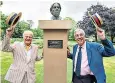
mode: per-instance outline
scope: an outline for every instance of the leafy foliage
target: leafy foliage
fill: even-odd
[[[41,39],[39,38],[43,38],[43,30],[38,27],[39,28],[32,29],[32,30],[34,34],[34,38]]]
[[[71,30],[69,30],[68,36],[69,40],[74,40],[74,33],[75,29],[79,26],[75,25],[78,23],[76,21],[69,17],[67,17],[63,20],[71,20],[72,22]]]
[[[87,36],[92,35],[94,35],[97,42],[97,39],[96,30],[92,22],[91,21],[91,20],[88,15],[88,13],[89,11],[91,15],[96,14],[94,13],[98,13],[101,17],[103,21],[103,25],[100,27],[102,28],[107,32],[105,33],[111,35],[112,38],[114,38],[115,34],[115,9],[106,7],[107,6],[102,5],[99,3],[96,4],[98,5],[92,5],[88,8],[86,9],[88,10],[84,13],[83,20],[82,21],[78,21],[78,25],[85,30],[85,31],[87,35]],[[112,40],[113,42],[113,39]]]
[[[7,15],[6,15],[1,12],[0,11],[0,15],[1,19],[0,22],[1,34],[2,38],[5,33],[5,31],[8,26],[6,23],[6,21]]]
[[[24,31],[29,29],[29,24],[24,21],[21,21],[20,23],[19,21],[15,28],[15,30],[13,36],[15,38],[21,38]]]

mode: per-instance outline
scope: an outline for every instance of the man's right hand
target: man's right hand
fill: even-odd
[[[13,32],[14,32],[14,27],[12,25],[13,28],[9,27],[10,28],[6,29],[6,35],[10,37],[12,36]]]
[[[70,50],[68,46],[67,48],[67,56],[71,55],[70,54]]]

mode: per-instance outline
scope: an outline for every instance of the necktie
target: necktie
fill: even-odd
[[[80,76],[81,68],[81,61],[82,57],[81,48],[83,47],[79,47],[79,50],[77,59],[76,70],[76,75],[79,76]]]
[[[29,50],[30,46],[27,46],[25,48],[27,52]]]

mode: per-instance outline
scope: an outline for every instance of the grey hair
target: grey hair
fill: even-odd
[[[33,38],[33,32],[29,30],[27,30],[23,32],[23,38],[25,34],[31,34]]]
[[[56,2],[52,4],[50,8],[50,12],[51,12],[54,5],[54,4],[58,4],[61,11],[61,7],[60,3]]]
[[[79,31],[81,31],[85,37],[85,33],[83,29],[78,28],[74,31],[74,35],[75,37],[75,33]]]

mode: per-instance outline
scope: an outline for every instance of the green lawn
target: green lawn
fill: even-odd
[[[104,59],[104,63],[107,79],[107,83],[115,83],[115,57],[107,57],[105,58]],[[0,70],[1,68],[0,72],[1,71],[0,73],[1,77],[1,83],[8,83],[8,82],[4,80],[4,77],[9,67],[13,60],[12,55],[11,53],[1,52],[0,56],[1,66]],[[43,74],[44,76],[43,69],[43,60],[36,62],[36,68],[35,66],[36,76],[36,83],[43,83]],[[72,73],[72,62],[69,58],[67,61],[67,83],[71,83]],[[71,50],[72,50],[72,46],[76,43],[74,41],[70,42],[69,40],[68,44]],[[43,47],[42,46],[41,42],[44,43],[41,41],[37,42],[34,41],[34,43],[39,44],[39,42],[41,46],[39,47]],[[40,48],[39,53],[42,54],[42,49],[41,50]]]
[[[107,57],[109,58],[104,58],[104,64],[106,72],[107,78],[107,83],[115,83],[115,57]],[[11,53],[1,52],[0,58],[1,56],[0,60],[1,58],[1,73],[0,71],[1,79],[1,83],[8,83],[8,82],[4,80],[4,77],[9,67],[12,62],[13,58],[12,60],[12,54]],[[36,80],[37,78],[36,83],[43,83],[43,60],[42,60],[38,62],[36,62],[35,72],[36,70]],[[67,83],[71,83],[71,78],[72,74],[71,76],[72,72],[72,62],[69,58],[67,61]]]

